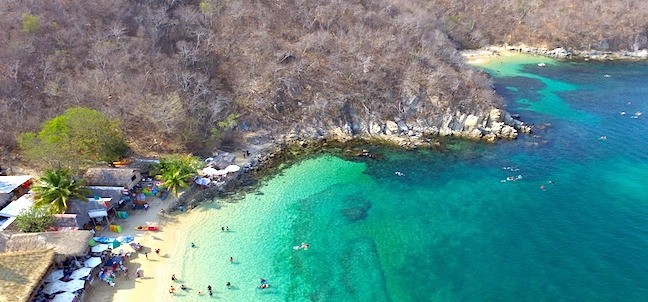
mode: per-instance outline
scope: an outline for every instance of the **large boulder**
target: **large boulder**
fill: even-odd
[[[385,124],[385,133],[389,135],[393,134],[397,134],[401,131],[399,131],[399,127],[397,123],[393,121],[387,121]]]

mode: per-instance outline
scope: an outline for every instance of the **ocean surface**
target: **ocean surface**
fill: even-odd
[[[480,66],[493,75],[496,89],[506,100],[506,109],[537,128],[534,133],[516,140],[488,144],[448,140],[440,150],[405,151],[373,148],[381,158],[349,161],[330,155],[308,158],[263,182],[257,191],[238,199],[220,199],[208,202],[191,213],[191,220],[177,246],[183,256],[173,261],[182,282],[193,289],[168,299],[175,301],[204,301],[210,297],[196,295],[210,284],[214,289],[213,299],[229,301],[648,301],[648,65],[644,63],[611,63],[555,61],[544,58],[519,56],[493,60]],[[270,286],[266,289],[258,289],[262,277]],[[304,243],[310,244],[307,250],[293,248]]]

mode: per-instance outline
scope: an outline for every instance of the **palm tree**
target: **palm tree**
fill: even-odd
[[[89,190],[83,186],[83,182],[75,180],[67,169],[58,168],[53,170],[47,170],[36,185],[32,189],[34,195],[36,207],[49,206],[50,212],[57,214],[63,213],[67,210],[69,199],[76,198],[85,201],[89,200],[85,196],[91,194]]]
[[[159,174],[159,178],[162,182],[162,185],[168,190],[172,192],[177,198],[179,194],[178,191],[182,188],[188,187],[188,180],[195,175],[195,172],[188,173],[186,172],[183,173],[182,169],[172,168],[165,170],[160,176]]]

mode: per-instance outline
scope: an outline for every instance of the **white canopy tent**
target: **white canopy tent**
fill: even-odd
[[[44,281],[47,283],[57,281],[64,276],[64,271],[60,269],[53,271],[45,277]]]
[[[60,281],[56,281],[51,283],[46,284],[43,290],[44,293],[50,295],[60,292],[65,291],[64,287],[66,283],[67,282]]]
[[[83,278],[87,276],[91,273],[92,269],[93,268],[86,267],[82,267],[72,272],[72,273],[69,278],[72,279],[79,279]]]
[[[62,292],[54,297],[54,299],[50,301],[53,302],[70,302],[74,301],[75,298],[77,298],[76,295],[70,292]]]
[[[71,292],[77,291],[77,290],[85,288],[85,280],[72,280],[68,282],[64,282],[63,289],[64,291]]]
[[[96,253],[100,253],[110,248],[109,245],[105,244],[99,244],[91,248],[91,252]]]
[[[218,170],[212,167],[208,167],[203,169],[202,168],[202,172],[206,175],[215,175],[217,171]]]
[[[84,262],[84,266],[90,268],[96,267],[102,263],[102,261],[100,257],[91,257]]]
[[[228,172],[238,172],[241,168],[240,166],[236,165],[231,165],[227,166],[224,170]]]

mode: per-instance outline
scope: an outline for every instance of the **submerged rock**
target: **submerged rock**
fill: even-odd
[[[368,217],[368,211],[372,208],[372,203],[368,200],[363,198],[359,198],[352,196],[347,198],[347,204],[350,204],[350,207],[343,209],[342,213],[349,222],[355,222],[363,220]]]

